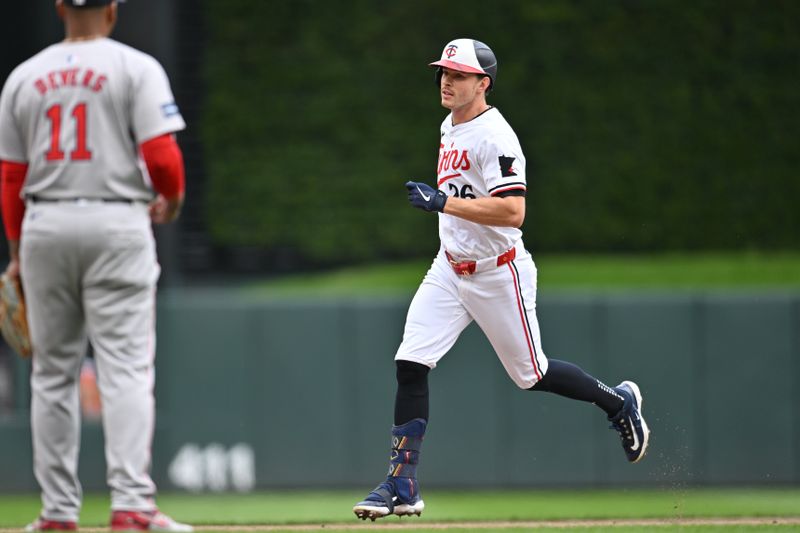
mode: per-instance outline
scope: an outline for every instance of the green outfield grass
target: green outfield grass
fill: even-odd
[[[376,530],[390,525],[407,524],[420,531],[441,530],[448,522],[455,526],[447,531],[494,530],[519,531],[532,529],[531,521],[546,521],[658,519],[665,523],[657,525],[614,525],[610,522],[593,527],[536,527],[536,531],[641,531],[657,527],[657,531],[759,531],[766,527],[800,531],[800,488],[752,489],[728,489],[656,490],[652,489],[600,490],[426,491],[425,498],[427,506],[423,516],[406,518],[391,517],[375,522]],[[160,508],[177,519],[191,523],[203,531],[212,531],[225,525],[259,525],[279,531],[281,527],[297,529],[300,524],[316,525],[330,532],[352,527],[365,530],[371,523],[359,522],[351,512],[351,506],[364,494],[352,491],[308,491],[290,490],[241,495],[235,494],[204,495],[166,494],[159,496]],[[19,528],[36,516],[39,509],[38,497],[34,495],[0,495],[0,529]],[[780,518],[794,520],[794,525],[773,526],[770,519],[760,526],[678,525],[669,521],[701,517],[708,518]],[[106,526],[108,518],[108,498],[104,495],[86,495],[80,526],[87,528]],[[500,522],[528,522],[520,527],[500,526]],[[495,526],[480,527],[487,522],[499,523]]]
[[[535,254],[541,291],[603,290],[746,290],[751,289],[800,290],[800,252],[779,253],[720,253],[633,255],[596,255],[580,256],[545,254]],[[332,295],[407,294],[415,290],[431,262],[431,259],[347,268],[324,273],[283,277],[259,283],[255,286],[259,292],[266,295]]]

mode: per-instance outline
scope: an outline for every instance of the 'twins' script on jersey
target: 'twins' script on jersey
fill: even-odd
[[[469,151],[466,149],[460,150],[454,147],[454,143],[450,143],[449,149],[445,149],[445,144],[440,144],[437,176],[438,174],[437,185],[440,186],[448,180],[460,176],[462,170],[466,171],[472,168],[469,158]]]

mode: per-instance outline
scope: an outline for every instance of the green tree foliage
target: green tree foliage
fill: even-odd
[[[444,43],[455,37],[473,37],[488,43],[500,59],[497,86],[490,98],[516,130],[528,158],[528,213],[524,229],[529,248],[538,250],[619,251],[716,249],[798,249],[800,231],[800,91],[800,3],[792,1],[556,0],[435,3],[416,0],[331,2],[315,0],[268,2],[230,0],[204,3],[209,28],[203,136],[208,156],[208,222],[217,243],[289,249],[317,264],[357,262],[371,259],[431,255],[437,246],[436,217],[407,207],[403,183],[409,179],[435,182],[439,125],[444,116],[428,63],[438,58]]]

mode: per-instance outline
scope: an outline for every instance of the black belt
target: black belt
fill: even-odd
[[[45,198],[34,195],[27,195],[26,199],[34,203],[72,203],[91,202],[114,203],[118,203],[133,204],[136,200],[121,198],[100,198],[82,197],[60,198]]]

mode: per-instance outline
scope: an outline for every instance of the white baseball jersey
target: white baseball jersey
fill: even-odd
[[[434,368],[438,362],[453,346],[463,330],[475,320],[489,340],[511,379],[521,388],[528,389],[537,383],[547,371],[548,361],[541,344],[541,338],[536,312],[537,271],[531,256],[524,247],[521,229],[491,226],[471,222],[451,215],[439,214],[439,229],[442,246],[414,297],[408,311],[403,338],[394,359],[416,362]],[[437,187],[450,195],[468,199],[500,195],[504,193],[524,194],[526,189],[525,160],[516,135],[497,109],[491,108],[470,121],[453,126],[451,116],[447,116],[442,125]],[[456,261],[477,261],[475,274],[461,275],[455,272],[445,251]],[[511,258],[498,262],[497,258],[512,249]]]
[[[458,196],[463,198],[496,196],[502,193],[515,190],[524,192],[526,187],[525,160],[517,137],[512,129],[496,108],[492,108],[466,123],[452,125],[452,115],[448,115],[442,123],[437,179],[438,188],[451,196]],[[439,214],[439,234],[443,246],[454,258],[475,260],[498,255],[512,248],[523,234],[518,228],[483,225],[452,216]]]
[[[138,152],[138,144],[162,134],[183,130],[185,124],[175,103],[166,74],[160,64],[148,55],[111,39],[103,38],[85,41],[63,42],[50,46],[17,67],[8,78],[0,98],[0,124],[15,124],[0,130],[0,159],[28,163],[28,171],[22,194],[52,199],[69,197],[116,198],[148,201],[153,195],[146,170]]]

